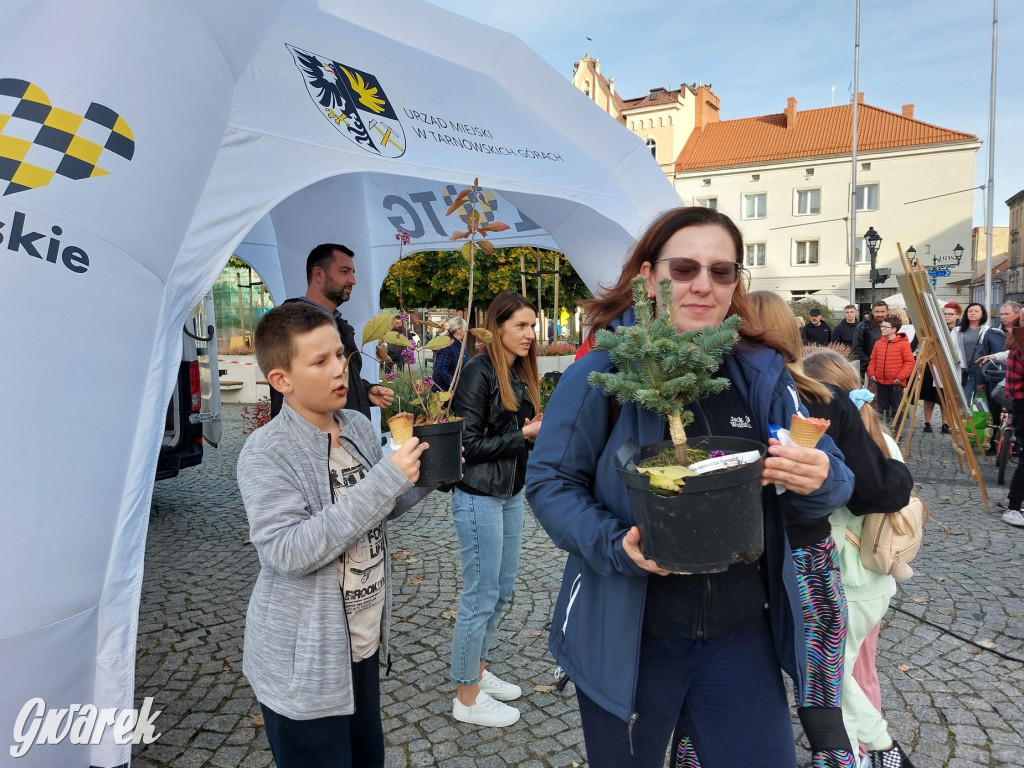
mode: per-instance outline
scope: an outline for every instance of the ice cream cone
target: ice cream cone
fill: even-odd
[[[811,418],[805,418],[798,414],[792,414],[789,432],[791,438],[795,444],[803,447],[814,448],[820,437],[830,425],[830,421],[825,419]]]
[[[392,439],[396,445],[400,445],[413,436],[414,416],[410,413],[405,412],[394,415],[388,419],[388,425],[391,431]]]

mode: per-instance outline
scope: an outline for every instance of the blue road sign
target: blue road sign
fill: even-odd
[[[933,278],[940,277],[947,277],[951,275],[951,271],[948,269],[934,269],[926,271],[928,275]]]
[[[937,280],[934,278],[933,277],[930,281],[932,287],[936,287],[937,285]]]

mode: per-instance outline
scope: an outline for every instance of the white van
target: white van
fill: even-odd
[[[214,324],[214,305],[212,291],[194,308],[183,329],[182,355],[175,388],[168,405],[165,420],[164,435],[159,454],[156,473],[156,480],[175,478],[181,469],[201,464],[205,441],[216,448],[221,439],[222,427],[220,408],[219,373],[216,365],[217,345]]]

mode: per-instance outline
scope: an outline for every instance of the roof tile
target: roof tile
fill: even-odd
[[[796,112],[795,126],[786,129],[786,117],[784,113],[710,123],[705,126],[696,142],[688,142],[677,162],[676,171],[684,171],[851,153],[852,140],[852,104]],[[936,126],[867,104],[860,104],[858,111],[858,152],[974,140],[978,136]]]

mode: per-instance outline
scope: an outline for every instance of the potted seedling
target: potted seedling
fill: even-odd
[[[633,283],[636,324],[596,333],[595,348],[607,350],[617,370],[590,373],[590,383],[623,404],[630,403],[661,413],[668,421],[671,440],[639,447],[630,440],[618,450],[613,463],[627,487],[634,520],[640,530],[644,555],[667,570],[684,573],[708,573],[726,570],[732,564],[757,560],[764,548],[761,476],[766,447],[757,441],[728,437],[700,437],[689,441],[684,428],[694,419],[687,405],[726,388],[730,381],[716,375],[724,355],[737,343],[740,318],[733,315],[717,326],[680,332],[672,321],[671,281],[663,280],[659,287],[663,312],[657,318],[645,279],[639,276]]]
[[[390,384],[404,377],[403,387],[396,387],[396,400],[400,399],[399,388],[408,392],[408,400],[398,403],[398,412],[387,420],[393,442],[398,445],[413,435],[429,443],[431,447],[421,455],[418,486],[451,485],[462,478],[462,419],[451,414],[452,398],[461,374],[465,355],[460,355],[448,390],[438,390],[418,355],[415,342],[393,329],[393,313],[385,311],[379,314],[363,327],[363,345],[376,342],[379,359],[384,359],[387,343],[403,347],[401,369],[385,374]],[[466,240],[460,251],[469,265],[469,295],[466,317],[471,317],[475,261],[478,250],[490,255],[494,246],[486,240],[488,233],[506,231],[510,226],[500,221],[488,221],[491,206],[475,180],[473,186],[465,188],[454,198],[448,210],[448,215],[458,212],[467,229],[453,233],[451,240]],[[454,342],[448,335],[437,335],[422,347],[435,353]],[[403,258],[403,247],[410,242],[410,236],[402,229],[395,234],[400,246],[399,261]],[[485,329],[469,329],[480,341],[491,342],[491,334]],[[403,286],[400,273],[399,303],[404,316]]]

